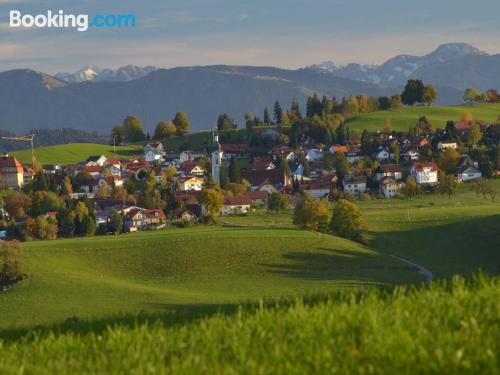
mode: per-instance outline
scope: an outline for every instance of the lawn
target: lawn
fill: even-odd
[[[500,278],[481,277],[467,282],[456,277],[452,282],[435,284],[422,288],[398,288],[391,292],[375,289],[360,292],[346,291],[306,300],[280,301],[278,305],[248,307],[229,313],[193,319],[185,314],[159,314],[155,316],[123,317],[68,323],[50,328],[42,328],[26,334],[13,332],[0,341],[0,373],[5,374],[183,374],[459,374],[499,374],[500,331],[498,313],[500,309]]]
[[[30,277],[0,297],[0,329],[59,322],[71,316],[88,317],[100,317],[121,312],[158,311],[230,305],[246,301],[327,292],[333,289],[418,282],[423,278],[406,265],[349,241],[331,236],[290,229],[241,229],[214,227],[199,227],[184,229],[171,229],[120,236],[24,243],[26,271]]]
[[[380,111],[358,115],[349,120],[347,124],[352,129],[356,128],[361,130],[366,129],[371,132],[382,131],[387,120],[391,120],[392,130],[407,132],[410,126],[414,126],[417,122],[418,118],[425,115],[430,122],[436,128],[444,128],[448,120],[459,121],[465,112],[471,112],[475,119],[482,119],[488,121],[495,121],[500,115],[500,104],[484,104],[480,105],[444,106],[423,106],[386,111]]]
[[[99,155],[104,155],[108,158],[115,158],[114,146],[98,144],[83,143],[81,144],[70,144],[35,148],[35,156],[38,162],[42,164],[68,164],[81,162],[87,160],[88,156]],[[142,145],[131,145],[127,146],[116,146],[116,158],[129,158],[144,155]],[[22,163],[30,164],[32,159],[31,150],[23,150],[11,153]]]

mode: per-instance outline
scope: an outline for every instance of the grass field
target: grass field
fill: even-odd
[[[390,120],[392,125],[392,130],[408,132],[409,126],[413,126],[417,123],[418,118],[425,115],[430,122],[436,128],[444,128],[448,120],[459,121],[465,112],[471,112],[475,119],[482,119],[488,121],[495,121],[500,114],[500,104],[485,104],[481,105],[445,106],[429,106],[406,108],[388,111],[381,111],[363,114],[357,116],[348,121],[348,125],[352,129],[356,128],[361,130],[366,129],[371,132],[381,131],[384,127],[386,120]]]
[[[279,305],[241,309],[229,314],[220,314],[193,320],[185,315],[167,314],[76,322],[23,334],[12,334],[0,340],[0,373],[5,374],[121,374],[125,373],[144,374],[455,374],[499,374],[500,333],[499,317],[500,305],[500,278],[481,277],[468,282],[458,278],[448,283],[433,284],[421,289],[399,288],[393,291],[372,290],[361,292],[341,292],[313,301],[281,301]]]
[[[421,276],[404,264],[379,254],[352,242],[331,236],[296,230],[281,229],[237,229],[214,227],[199,227],[186,229],[173,229],[122,236],[26,243],[24,256],[29,278],[0,297],[0,329],[58,322],[75,315],[81,317],[100,317],[121,312],[157,311],[181,309],[201,309],[214,305],[221,306],[267,298],[304,295],[329,291],[336,289],[423,281]]]
[[[81,144],[70,144],[37,148],[35,150],[35,156],[38,162],[42,164],[65,164],[76,163],[87,160],[88,156],[99,155],[104,155],[109,158],[114,158],[115,155],[113,146],[98,144],[89,144],[83,143]],[[127,158],[144,155],[143,149],[142,145],[131,145],[127,146],[116,146],[116,156],[119,158]],[[31,164],[31,150],[23,150],[11,153],[22,163]]]

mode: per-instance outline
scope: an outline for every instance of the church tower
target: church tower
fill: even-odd
[[[223,153],[221,149],[221,146],[219,142],[219,137],[217,131],[215,131],[213,135],[213,145],[211,157],[212,167],[212,176],[213,180],[220,184],[220,170],[222,166],[222,159]]]

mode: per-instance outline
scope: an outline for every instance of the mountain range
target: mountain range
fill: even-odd
[[[232,66],[223,65],[186,67],[163,69],[152,67],[142,68],[130,65],[117,69],[101,69],[89,66],[75,73],[59,73],[53,76],[32,70],[20,69],[0,73],[0,129],[22,134],[33,128],[72,128],[105,133],[131,113],[140,117],[148,131],[152,131],[158,121],[173,118],[177,111],[185,111],[190,118],[193,130],[205,130],[213,127],[218,115],[225,112],[236,119],[237,123],[244,124],[243,115],[250,111],[261,117],[266,105],[270,110],[275,100],[279,100],[283,107],[288,108],[293,97],[297,98],[303,107],[308,96],[314,93],[340,97],[362,93],[373,96],[392,95],[401,91],[407,79],[415,77],[436,85],[439,93],[439,104],[461,104],[464,89],[471,86],[483,90],[500,87],[500,55],[490,55],[466,44],[445,44],[430,54],[420,57],[403,55],[392,58],[380,66],[353,64],[338,66],[330,62],[295,70],[266,67]]]

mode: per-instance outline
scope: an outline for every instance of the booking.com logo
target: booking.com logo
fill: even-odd
[[[136,26],[136,20],[134,15],[98,14],[92,17],[86,14],[65,14],[63,10],[56,12],[48,11],[44,14],[33,15],[31,14],[23,14],[17,10],[10,10],[10,28],[18,28],[16,27],[30,28],[34,27],[41,28],[74,28],[78,31],[86,31],[90,28],[127,28]]]

